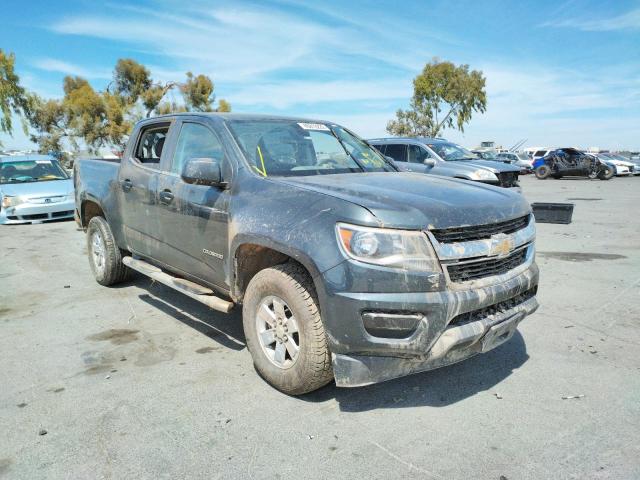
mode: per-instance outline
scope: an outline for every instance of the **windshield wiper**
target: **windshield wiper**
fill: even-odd
[[[366,170],[365,166],[358,161],[355,157],[346,147],[344,143],[334,131],[333,128],[329,127],[330,130],[332,134],[340,144],[344,150],[353,160],[364,173]]]

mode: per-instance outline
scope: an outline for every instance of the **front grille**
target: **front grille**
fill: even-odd
[[[537,290],[537,286],[530,289],[511,298],[493,305],[479,309],[459,315],[453,318],[449,324],[451,326],[453,325],[458,326],[462,325],[483,319],[492,315],[504,313],[523,303],[536,295]]]
[[[500,233],[510,234],[519,230],[527,226],[529,222],[529,215],[518,218],[492,224],[473,226],[457,227],[444,229],[432,230],[431,232],[439,243],[443,243],[464,242],[491,238],[491,236]]]
[[[502,258],[495,258],[467,263],[446,265],[451,282],[463,282],[502,274],[511,270],[524,263],[528,248],[524,248],[506,257]]]
[[[64,211],[56,212],[52,213],[52,217],[55,218],[69,216],[73,214],[73,210],[69,210],[71,211]]]
[[[24,220],[33,220],[46,219],[48,218],[48,214],[44,213],[43,214],[39,214],[23,215],[20,217]]]
[[[518,185],[518,172],[502,172],[498,174],[500,186],[508,188],[510,187],[514,187]]]

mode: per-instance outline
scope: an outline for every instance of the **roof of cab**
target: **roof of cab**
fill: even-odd
[[[378,138],[372,138],[367,140],[370,142],[382,142],[405,141],[410,141],[424,143],[451,143],[446,139],[442,138],[422,137],[382,137]]]
[[[10,162],[25,161],[48,160],[56,160],[54,156],[49,155],[37,154],[28,154],[26,155],[0,156],[0,162]]]
[[[249,121],[254,120],[279,120],[312,123],[325,123],[334,124],[334,122],[330,122],[325,120],[313,119],[301,117],[287,116],[282,116],[266,114],[231,113],[227,112],[184,112],[182,113],[178,113],[163,115],[142,120],[145,121],[167,118],[182,117],[191,117],[195,116],[221,119],[225,121],[234,120],[245,120]]]

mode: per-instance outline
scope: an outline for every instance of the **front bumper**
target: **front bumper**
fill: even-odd
[[[59,202],[36,204],[25,202],[14,207],[2,208],[0,211],[0,224],[18,224],[74,218],[75,200],[71,198]]]
[[[338,386],[351,387],[367,385],[451,364],[492,349],[510,339],[521,321],[539,307],[535,297],[539,275],[537,265],[532,261],[525,269],[511,275],[505,275],[494,283],[470,289],[427,292],[387,293],[334,293],[324,305],[323,316],[332,354],[334,376]],[[369,334],[363,325],[362,314],[370,311],[419,313],[423,317],[411,337],[400,339],[375,337]]]

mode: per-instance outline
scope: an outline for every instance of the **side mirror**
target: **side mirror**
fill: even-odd
[[[427,166],[430,167],[434,167],[435,165],[435,160],[432,158],[426,158],[423,163]]]
[[[184,165],[181,177],[185,182],[198,185],[221,186],[227,186],[222,180],[220,161],[213,158],[191,158]]]

